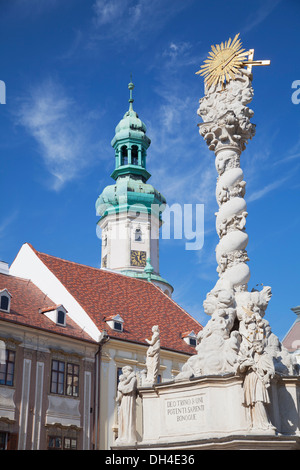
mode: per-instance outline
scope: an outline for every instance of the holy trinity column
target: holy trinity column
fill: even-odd
[[[215,155],[215,164],[218,175],[216,186],[216,197],[219,209],[216,213],[216,228],[219,238],[216,250],[217,269],[219,277],[214,287],[207,295],[203,305],[205,311],[211,318],[198,336],[197,355],[187,361],[179,378],[189,377],[193,375],[217,374],[237,371],[241,363],[241,358],[251,356],[255,341],[266,341],[269,325],[264,318],[266,308],[271,297],[271,288],[266,286],[259,290],[248,291],[248,284],[250,277],[249,260],[247,252],[248,236],[246,229],[247,207],[245,199],[246,184],[240,163],[241,155],[247,144],[255,136],[255,125],[250,121],[254,113],[248,106],[253,97],[252,78],[252,66],[257,65],[268,65],[271,61],[253,61],[254,50],[244,50],[237,34],[233,40],[229,39],[224,44],[213,46],[208,58],[197,73],[205,76],[205,95],[200,100],[198,112],[203,121],[199,126],[200,135],[204,138],[209,148]]]

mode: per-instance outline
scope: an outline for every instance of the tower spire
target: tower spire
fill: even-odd
[[[132,94],[134,87],[134,85],[132,81],[132,72],[130,75],[130,83],[128,85],[128,89],[130,90],[129,107],[129,111],[133,111],[133,107],[132,104],[134,101],[133,96],[133,92]]]

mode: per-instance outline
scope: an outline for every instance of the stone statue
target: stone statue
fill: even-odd
[[[241,373],[245,372],[243,387],[244,398],[243,403],[247,409],[250,429],[257,430],[275,430],[269,419],[266,407],[270,402],[268,391],[271,379],[274,377],[275,371],[272,358],[268,353],[264,351],[264,346],[262,341],[255,341],[253,344],[253,348],[250,355],[241,357],[239,367]]]
[[[118,419],[118,437],[116,441],[116,445],[124,445],[133,444],[137,442],[136,433],[136,407],[137,385],[137,380],[136,375],[131,366],[124,366],[122,369],[122,374],[119,379],[118,390],[116,400],[119,406]]]
[[[146,338],[146,342],[150,345],[147,351],[146,366],[147,371],[142,371],[142,386],[151,386],[157,382],[158,373],[159,369],[160,361],[160,344],[159,327],[156,325],[152,327],[152,336],[150,340]]]
[[[233,292],[224,289],[213,293],[209,293],[206,300],[206,311],[211,314],[211,318],[197,337],[199,343],[196,348],[198,354],[191,357],[182,368],[182,371],[177,375],[176,380],[181,380],[201,375],[218,374],[222,374],[228,372],[235,372],[237,367],[239,345],[240,343],[240,335],[238,331],[232,331],[236,316],[235,306]]]

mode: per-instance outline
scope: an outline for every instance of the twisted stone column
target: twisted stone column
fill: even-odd
[[[246,184],[240,164],[240,156],[247,143],[255,134],[255,125],[249,121],[254,113],[247,106],[253,98],[253,90],[251,84],[252,75],[243,73],[228,83],[223,90],[212,87],[206,91],[205,96],[201,99],[198,113],[202,118],[204,122],[199,125],[200,133],[206,141],[210,150],[215,152],[215,163],[218,174],[216,189],[216,197],[219,207],[216,217],[216,228],[220,241],[216,248],[217,269],[220,279],[224,280],[236,290],[245,290],[250,277],[250,271],[247,264],[248,258],[246,250],[248,242],[248,236],[245,229],[247,213],[247,206],[244,198]]]

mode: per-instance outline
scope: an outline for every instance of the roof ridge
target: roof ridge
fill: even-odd
[[[127,275],[120,272],[105,269],[99,268],[78,262],[73,261],[58,257],[59,256],[52,255],[42,252],[40,252],[35,249],[28,243],[28,245],[32,247],[35,253],[36,253],[38,257],[39,255],[57,259],[62,262],[69,263],[87,268],[92,269],[100,273],[107,273],[113,275],[125,277],[133,281],[145,281],[144,279],[128,276]]]

